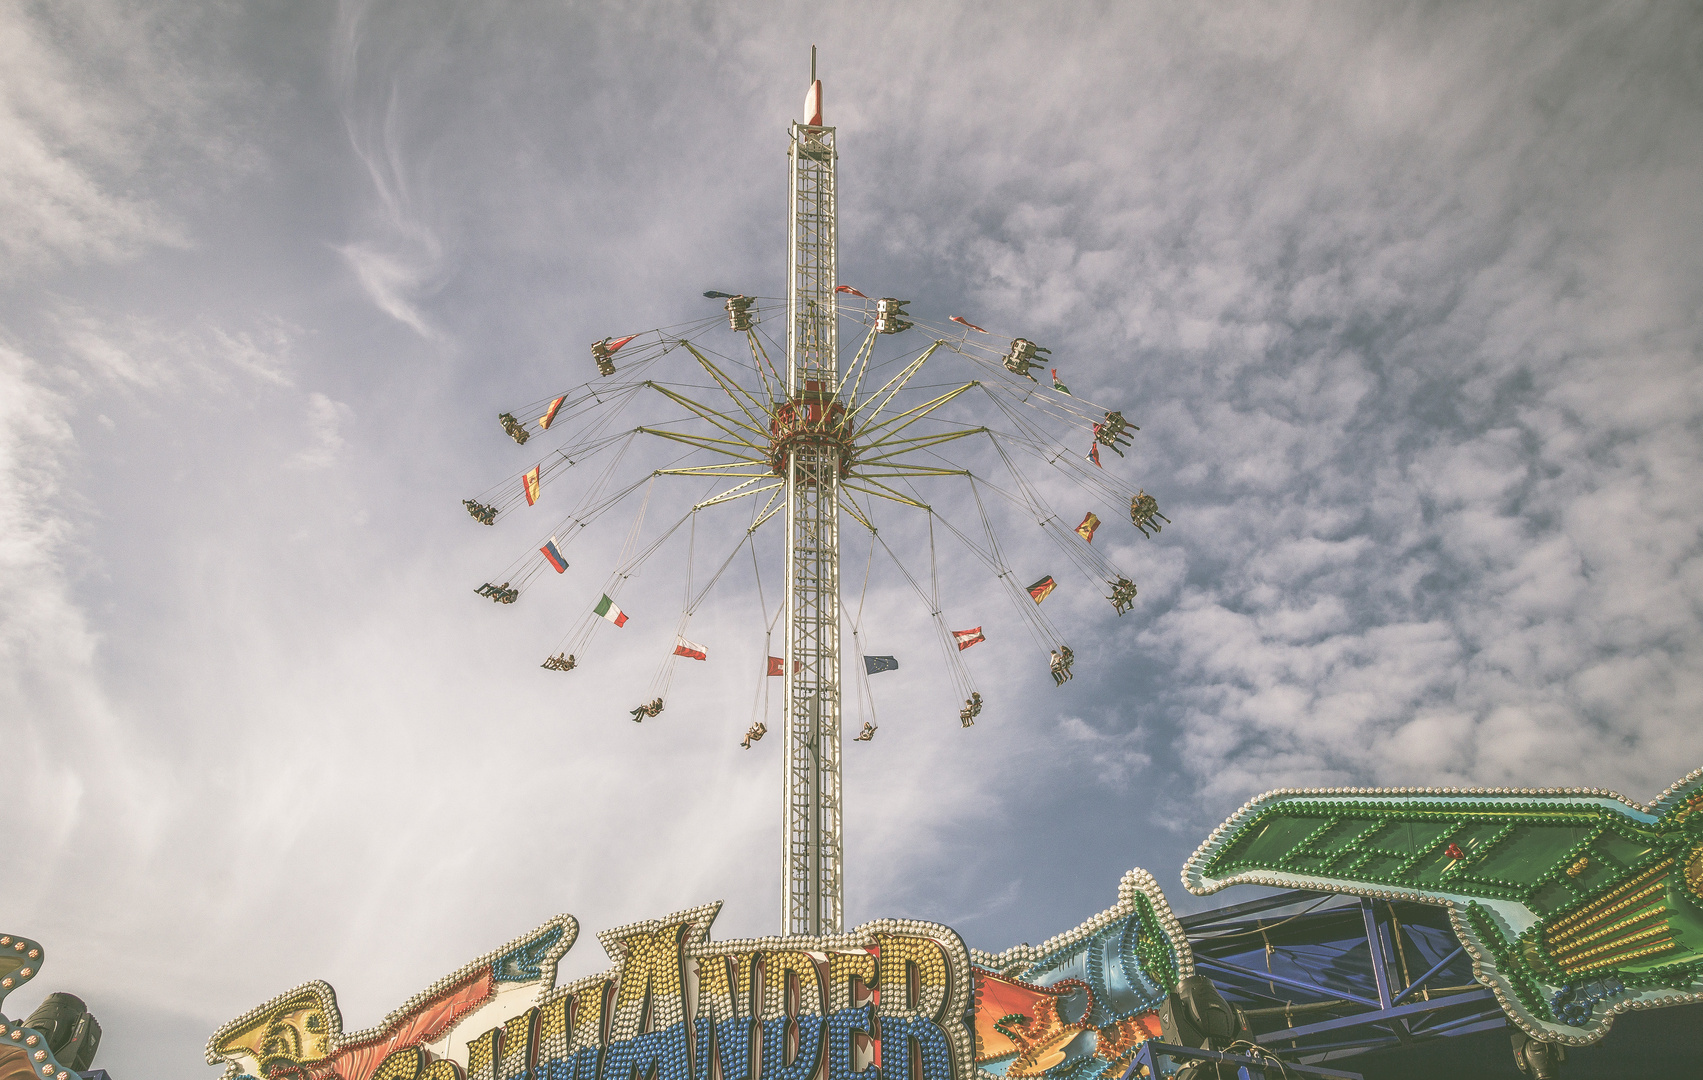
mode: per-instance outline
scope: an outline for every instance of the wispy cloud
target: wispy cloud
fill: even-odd
[[[337,459],[346,444],[341,429],[352,417],[352,412],[347,405],[333,400],[318,391],[309,395],[307,406],[307,428],[310,441],[309,447],[297,453],[292,459],[292,464],[300,468],[319,469],[330,467]]]
[[[1449,8],[1412,12],[1129,4],[1090,12],[950,3],[808,10],[377,2],[274,12],[241,5],[12,6],[0,18],[0,121],[0,259],[0,725],[30,761],[17,832],[52,839],[9,908],[51,950],[54,985],[83,992],[109,1025],[100,1063],[127,1080],[183,1075],[216,1023],[306,977],[337,984],[348,1027],[371,1022],[444,971],[562,909],[594,929],[724,896],[723,934],[771,932],[779,873],[777,740],[743,751],[775,583],[760,602],[742,561],[694,620],[716,659],[685,674],[657,723],[624,720],[680,610],[679,559],[628,584],[634,621],[570,675],[538,669],[615,559],[629,518],[585,534],[569,572],[506,607],[471,592],[547,535],[555,502],[484,529],[458,503],[539,460],[501,435],[492,416],[591,377],[584,341],[715,313],[703,289],[778,293],[785,270],[784,138],[816,42],[840,139],[841,274],[867,291],[1041,341],[1078,395],[1122,409],[1142,431],[1106,472],[1152,492],[1174,524],[1145,541],[1109,506],[1097,541],[1140,582],[1139,606],[1121,619],[1028,523],[994,518],[1010,564],[1061,579],[1046,609],[1077,649],[1077,678],[1060,688],[973,556],[942,529],[935,554],[953,626],[987,624],[990,640],[965,656],[989,708],[962,730],[925,608],[878,553],[859,640],[903,665],[872,682],[881,733],[846,750],[849,908],[857,915],[947,915],[981,946],[1043,939],[1108,904],[1120,873],[1140,862],[1165,881],[1202,832],[1254,791],[1284,783],[1585,783],[1648,796],[1701,758],[1703,397],[1703,122],[1692,85],[1697,21],[1661,7]],[[932,546],[920,520],[892,518],[883,533],[925,581]],[[942,515],[977,522],[970,496],[945,484],[929,494]],[[1092,502],[1060,481],[1046,492],[1074,516]],[[568,969],[603,966],[583,942]]]

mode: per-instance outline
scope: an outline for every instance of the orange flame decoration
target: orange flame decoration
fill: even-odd
[[[1097,1029],[1085,1019],[1093,1010],[1092,988],[1080,980],[1066,978],[1047,988],[1003,977],[977,968],[975,972],[975,1049],[977,1065],[1013,1058],[1003,1075],[1009,1078],[1036,1078],[1065,1061],[1068,1049],[1081,1033],[1093,1031],[1098,1039],[1094,1055],[1108,1063],[1098,1075],[1105,1078],[1121,1074],[1131,1054],[1143,1042],[1162,1033],[1157,1011],[1143,1012]],[[1078,1021],[1065,1021],[1061,1013],[1068,998],[1084,995]]]

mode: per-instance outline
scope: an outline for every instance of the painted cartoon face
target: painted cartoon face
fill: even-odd
[[[260,1075],[264,1077],[284,1077],[298,1073],[301,1066],[321,1061],[329,1054],[331,1030],[325,1008],[315,993],[304,992],[279,1004],[246,1028],[226,1039],[218,1049],[226,1053],[245,1053],[255,1059]]]
[[[259,1056],[263,1074],[271,1074],[270,1063],[306,1064],[323,1059],[329,1051],[329,1032],[324,1011],[316,1001],[283,1013],[276,1014],[264,1030]]]

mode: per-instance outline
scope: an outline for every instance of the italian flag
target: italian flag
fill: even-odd
[[[594,613],[619,627],[624,626],[629,617],[604,593],[595,609]]]

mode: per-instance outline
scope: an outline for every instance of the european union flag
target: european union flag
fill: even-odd
[[[898,669],[899,665],[895,656],[875,656],[865,655],[863,658],[866,669],[866,676],[885,671]]]

